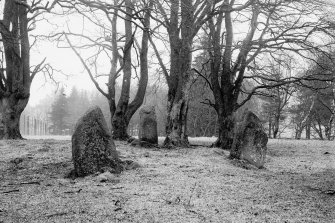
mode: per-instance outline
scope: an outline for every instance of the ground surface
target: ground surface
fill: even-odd
[[[272,222],[335,222],[335,142],[280,140],[270,140],[268,146],[268,156],[265,169],[258,170],[225,157],[229,154],[218,149],[195,147],[187,149],[165,150],[134,148],[120,142],[116,142],[121,158],[134,160],[141,164],[141,168],[127,171],[107,182],[99,182],[97,175],[73,180],[63,178],[72,169],[71,156],[71,142],[67,140],[48,140],[0,141],[0,222],[152,222]],[[199,144],[203,141],[198,139],[194,144]]]

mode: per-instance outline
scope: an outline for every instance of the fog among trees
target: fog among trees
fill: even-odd
[[[189,146],[188,137],[213,136],[218,138],[213,146],[230,149],[234,132],[234,127],[245,110],[253,111],[261,118],[270,138],[287,137],[302,138],[305,132],[307,138],[333,139],[335,106],[334,89],[334,19],[331,14],[334,5],[328,1],[295,0],[291,1],[254,0],[245,1],[189,0],[154,1],[150,0],[134,1],[89,1],[83,0],[69,1],[65,0],[45,1],[5,1],[1,4],[3,17],[0,22],[1,42],[1,56],[0,108],[2,124],[2,138],[22,139],[20,131],[20,115],[44,117],[48,123],[48,133],[58,135],[71,134],[78,118],[93,104],[101,107],[111,129],[114,139],[125,140],[137,134],[138,110],[142,105],[154,105],[157,113],[159,135],[165,137],[164,146]],[[63,81],[58,83],[58,90],[34,107],[27,106],[32,81],[36,78],[44,78],[48,82],[57,82],[56,76],[67,70],[57,69],[48,62],[48,57],[34,65],[30,64],[31,50],[41,44],[56,44],[58,48],[72,53],[73,59],[79,63],[78,74],[88,76],[95,88],[88,90]],[[49,25],[54,28],[48,32],[38,29]]]

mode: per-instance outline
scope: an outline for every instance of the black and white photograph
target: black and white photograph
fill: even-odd
[[[335,0],[0,0],[0,223],[76,223],[92,222],[103,223],[335,223]]]

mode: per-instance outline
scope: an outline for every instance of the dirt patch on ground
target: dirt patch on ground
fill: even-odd
[[[264,169],[259,170],[227,159],[228,153],[217,149],[198,147],[186,149],[167,150],[135,148],[121,142],[115,142],[122,159],[134,160],[141,164],[141,168],[127,171],[115,176],[115,180],[100,183],[96,175],[72,180],[63,177],[72,169],[70,141],[49,140],[0,141],[0,222],[198,222],[333,222],[335,218],[335,150],[332,142],[314,141],[269,140],[269,155]]]

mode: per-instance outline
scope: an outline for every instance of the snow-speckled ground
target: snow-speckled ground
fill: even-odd
[[[216,148],[197,147],[168,150],[134,148],[122,142],[115,142],[122,159],[132,159],[141,164],[141,168],[124,172],[107,182],[99,182],[98,177],[94,176],[72,180],[63,178],[72,168],[71,157],[71,141],[66,140],[54,139],[15,141],[0,141],[0,222],[163,222],[219,222],[335,222],[335,143],[326,141],[270,140],[268,144],[268,155],[265,169],[258,170],[242,163],[227,159],[228,153]],[[194,144],[209,144],[216,139],[210,138],[189,140]]]

